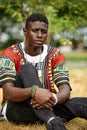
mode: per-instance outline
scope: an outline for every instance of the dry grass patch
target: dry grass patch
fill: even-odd
[[[0,130],[46,130],[45,126],[43,125],[37,125],[39,124],[33,125],[16,125],[9,122],[7,122],[3,121],[5,122],[0,122]]]
[[[87,69],[70,69],[70,80],[73,92],[72,90],[71,95],[71,97],[77,97],[75,96],[79,97],[84,96],[82,97],[87,97]],[[3,121],[5,122],[0,122],[0,130],[37,130],[35,129],[40,130],[46,130],[45,126],[43,125],[37,125],[39,124],[35,125],[26,125],[28,126],[22,125],[16,125],[9,122],[7,122]],[[68,130],[87,130],[87,121],[84,119],[83,119],[78,118],[74,119],[69,122],[65,124]]]
[[[81,69],[77,69],[73,68],[75,69],[70,69],[70,81],[72,89],[71,96],[72,97],[76,97],[74,96],[81,97],[82,96],[87,97],[87,92],[86,94],[87,90],[87,69],[85,68]]]

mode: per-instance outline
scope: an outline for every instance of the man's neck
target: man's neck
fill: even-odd
[[[43,46],[39,48],[35,47],[29,47],[25,46],[24,49],[24,51],[28,54],[32,56],[40,55],[41,54],[43,50]]]

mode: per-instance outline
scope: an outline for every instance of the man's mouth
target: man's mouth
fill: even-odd
[[[39,44],[40,42],[40,44],[44,42],[40,40],[35,40],[35,42]]]

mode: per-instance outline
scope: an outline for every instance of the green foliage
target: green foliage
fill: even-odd
[[[52,0],[48,1],[40,0],[24,0],[26,1],[20,0],[1,0],[0,3],[0,18],[3,18],[3,16],[6,16],[13,21],[18,22],[23,22],[24,19],[30,14],[34,12],[41,12],[46,14],[50,21],[49,21],[52,28],[51,30],[49,31],[53,31],[52,29],[54,28],[54,31],[60,32],[62,30],[68,30],[79,27],[80,26],[86,26],[87,24],[86,20],[87,18],[87,1],[83,0],[61,0]]]
[[[60,40],[59,40],[62,46],[63,44],[64,46],[67,45],[72,45],[72,41],[68,40],[70,39],[60,38]]]
[[[87,26],[87,0],[46,0],[48,1],[42,0],[7,0],[0,0],[0,28],[1,32],[7,31],[5,30],[7,29],[5,28],[14,26],[19,23],[21,23],[20,24],[25,22],[26,17],[32,13],[38,12],[43,13],[48,17],[49,23],[49,33],[51,34],[56,33],[60,33],[64,31],[67,31],[71,33],[75,34],[75,30],[79,27]],[[4,20],[4,24],[3,22]]]

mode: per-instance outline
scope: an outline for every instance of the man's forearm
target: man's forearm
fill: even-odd
[[[63,103],[70,98],[70,90],[69,86],[65,85],[64,86],[60,86],[59,91],[56,95],[57,95],[57,100],[59,104],[62,104]]]

